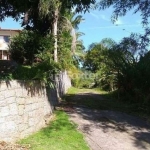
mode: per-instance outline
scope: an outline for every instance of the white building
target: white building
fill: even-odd
[[[11,40],[12,37],[18,34],[19,34],[20,30],[6,29],[1,29],[0,27],[0,60],[9,60],[10,59],[9,50],[9,44]]]

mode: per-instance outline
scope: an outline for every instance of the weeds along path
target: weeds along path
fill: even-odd
[[[150,150],[150,127],[147,122],[137,117],[131,116],[121,112],[117,111],[94,109],[95,108],[102,108],[99,106],[97,106],[104,103],[100,101],[105,101],[104,97],[102,95],[95,91],[91,90],[78,90],[75,95],[75,93],[68,95],[67,100],[69,104],[73,104],[73,111],[69,111],[67,112],[70,117],[70,120],[77,124],[78,125],[78,129],[85,135],[85,138],[91,149],[92,150]],[[90,107],[91,104],[91,109]]]

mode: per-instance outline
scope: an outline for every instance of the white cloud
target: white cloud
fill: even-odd
[[[98,15],[94,14],[95,13],[90,12],[90,16],[91,14],[94,18],[99,19]]]
[[[111,21],[104,15],[101,15],[90,12],[90,15],[99,20],[100,19],[107,21]]]
[[[137,27],[141,26],[138,24],[127,24],[125,25],[126,24],[118,26],[117,25],[105,26],[98,26],[87,28],[82,29],[82,30],[86,30],[89,29],[87,30],[91,29],[89,30],[100,29],[106,29],[119,28],[117,27],[121,28],[130,27],[128,28]]]
[[[120,19],[117,20],[117,22],[116,20],[114,24],[117,25],[123,25],[124,24],[122,20]]]
[[[100,15],[100,18],[106,21],[111,21],[104,15]]]

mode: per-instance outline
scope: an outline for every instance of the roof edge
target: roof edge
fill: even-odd
[[[0,28],[0,31],[15,31],[20,32],[22,30],[20,29],[4,29]]]

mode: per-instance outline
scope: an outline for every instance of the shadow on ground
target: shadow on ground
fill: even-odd
[[[92,109],[109,110],[113,110],[118,111],[125,112],[129,114],[133,114],[141,116],[144,116],[145,111],[144,111],[139,103],[135,103],[127,100],[128,101],[123,101],[116,99],[111,98],[111,96],[107,93],[105,93],[101,94],[95,91],[91,90],[91,92],[79,93],[75,95],[73,94],[67,94],[65,97],[65,101],[67,105],[72,106],[79,106],[86,107]]]
[[[104,138],[107,134],[107,137],[111,137],[112,142],[113,140],[117,143],[116,141],[122,141],[122,143],[129,140],[129,142],[124,145],[124,150],[128,149],[126,144],[131,143],[128,145],[130,150],[143,149],[150,150],[150,125],[145,121],[137,117],[131,116],[124,113],[119,112],[119,110],[127,109],[129,106],[123,105],[123,103],[122,102],[118,102],[114,100],[108,99],[106,100],[104,96],[100,94],[96,93],[89,92],[87,93],[80,93],[76,95],[67,95],[66,97],[66,101],[68,106],[74,107],[74,111],[68,111],[68,113],[71,117],[72,119],[71,120],[78,124],[80,129],[87,135],[90,135],[90,137],[94,138],[94,134],[101,134],[100,137],[97,135],[97,137],[101,138],[102,134],[104,134]],[[96,139],[92,139],[96,142],[97,140],[97,144],[101,142]],[[104,145],[107,140],[103,139]],[[93,108],[91,109],[88,108]],[[116,111],[113,110],[118,110]]]

